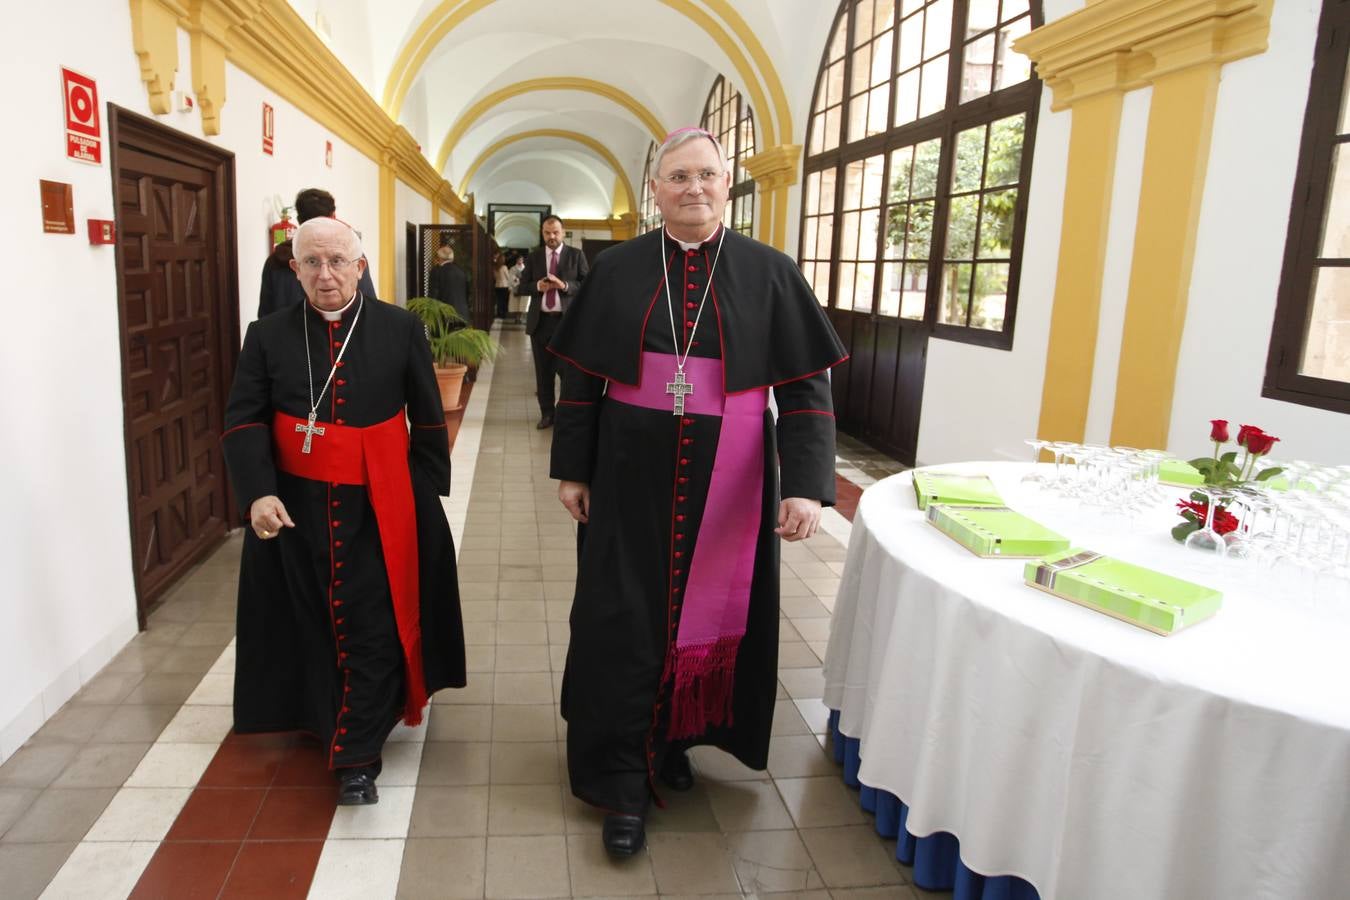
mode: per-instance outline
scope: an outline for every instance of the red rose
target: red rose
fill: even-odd
[[[1237,517],[1224,508],[1220,507],[1215,512],[1213,525],[1214,531],[1221,535],[1227,534],[1236,530],[1240,522]]]
[[[1221,443],[1226,442],[1230,439],[1229,429],[1227,420],[1219,419],[1211,420],[1211,431],[1210,440]]]
[[[1241,446],[1246,447],[1249,437],[1254,434],[1261,434],[1262,430],[1258,426],[1242,425],[1239,430],[1237,438],[1237,443]]]
[[[1255,456],[1262,456],[1268,453],[1272,448],[1274,443],[1279,441],[1279,438],[1258,431],[1248,436],[1246,447],[1249,452]]]

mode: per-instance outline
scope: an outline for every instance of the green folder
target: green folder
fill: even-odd
[[[1186,461],[1173,459],[1163,461],[1159,467],[1159,479],[1161,483],[1177,486],[1201,486],[1204,482],[1203,475]],[[1290,482],[1282,475],[1278,475],[1265,482],[1266,487],[1280,492],[1290,489]],[[1304,480],[1299,483],[1300,490],[1315,490],[1315,485],[1311,482]]]
[[[1005,503],[987,475],[965,475],[921,470],[913,471],[913,482],[918,509],[925,510],[930,502],[964,505],[1001,506]]]
[[[1067,538],[1004,506],[973,506],[929,503],[926,515],[927,521],[977,555],[983,557],[1037,558],[1068,549],[1070,543]]]
[[[1162,635],[1168,635],[1213,616],[1221,607],[1222,595],[1219,591],[1089,551],[1075,548],[1026,564],[1023,578],[1031,586]]]

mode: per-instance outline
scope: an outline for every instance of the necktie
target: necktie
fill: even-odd
[[[544,310],[547,312],[555,312],[559,311],[559,299],[557,289],[551,289],[545,293],[544,304]],[[552,249],[549,254],[548,274],[556,276],[558,263],[558,250]]]

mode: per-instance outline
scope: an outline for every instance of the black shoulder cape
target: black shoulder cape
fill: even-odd
[[[796,381],[835,366],[847,359],[846,351],[797,266],[784,253],[728,229],[716,268],[706,314],[718,315],[723,341],[726,392],[734,393]],[[607,249],[597,257],[589,276],[557,329],[549,349],[586,372],[624,384],[637,385],[645,324],[650,316],[667,317],[663,276],[672,254],[685,256],[679,245],[667,236],[662,260],[662,231],[656,230]],[[704,246],[715,253],[716,236]]]

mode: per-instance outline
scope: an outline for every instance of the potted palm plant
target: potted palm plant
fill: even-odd
[[[463,379],[469,367],[476,367],[484,361],[493,359],[500,347],[487,331],[469,327],[461,315],[449,304],[428,297],[419,297],[408,300],[407,309],[423,321],[426,328],[442,398],[443,410],[457,409]]]

